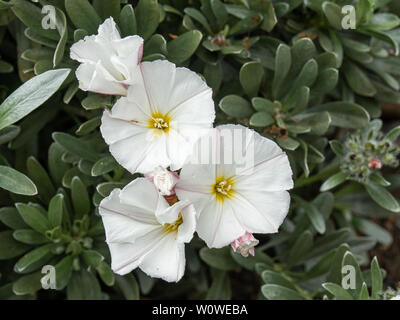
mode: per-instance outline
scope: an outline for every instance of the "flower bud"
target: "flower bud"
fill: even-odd
[[[146,175],[147,178],[152,181],[160,193],[164,196],[170,196],[175,194],[174,188],[179,178],[177,174],[175,172],[171,172],[166,169],[161,167],[157,167],[151,174]]]
[[[382,168],[382,163],[379,159],[375,158],[371,158],[368,165],[370,169],[374,169],[378,170]]]
[[[259,241],[250,233],[246,231],[246,233],[242,236],[237,239],[233,242],[232,241],[231,246],[234,252],[238,252],[239,253],[244,257],[248,257],[249,254],[253,256],[254,256],[255,252],[254,247],[258,245]]]

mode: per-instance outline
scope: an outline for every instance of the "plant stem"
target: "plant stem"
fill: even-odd
[[[309,185],[313,183],[324,179],[338,172],[340,167],[338,166],[336,166],[328,170],[326,170],[314,175],[307,178],[301,178],[296,181],[295,184],[294,188],[305,187],[303,186]]]

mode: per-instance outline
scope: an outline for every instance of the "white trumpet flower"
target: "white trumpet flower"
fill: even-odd
[[[193,206],[186,201],[179,201],[171,207],[150,181],[144,178],[138,178],[122,189],[114,189],[108,197],[102,200],[99,207],[99,212],[102,217],[106,235],[106,240],[111,253],[111,267],[114,272],[121,275],[127,274],[138,267],[151,277],[161,278],[170,282],[177,282],[183,277],[185,266],[185,259],[184,244],[191,241],[196,225],[196,214]]]
[[[103,94],[116,95],[126,95],[128,87],[133,84],[135,74],[142,57],[143,47],[143,39],[137,35],[121,38],[114,21],[110,16],[103,24],[99,26],[97,35],[86,36],[84,39],[79,41],[72,46],[70,55],[72,59],[79,61],[81,64],[76,71],[76,75],[79,82],[80,89]]]
[[[198,216],[197,227],[196,231],[209,247],[219,248],[230,244],[247,232],[252,233],[275,233],[287,215],[290,203],[290,197],[287,191],[293,187],[292,172],[287,156],[276,143],[260,135],[254,131],[239,125],[225,125],[216,128],[208,135],[199,140],[198,145],[203,145],[211,140],[216,141],[215,146],[219,160],[207,163],[197,161],[198,154],[194,153],[192,159],[181,169],[180,178],[175,187],[175,192],[180,200],[188,200],[194,204]],[[244,134],[246,138],[242,141],[232,141],[229,137],[239,138],[238,132]],[[245,163],[253,163],[253,165],[242,167],[242,163],[237,163],[240,156]],[[240,145],[238,149],[233,149]]]
[[[120,164],[132,173],[138,172],[146,174],[152,172],[156,167],[160,166],[165,168],[169,167],[174,171],[180,169],[187,158],[191,154],[194,143],[211,128],[215,117],[214,103],[212,97],[212,91],[197,74],[185,68],[177,68],[174,64],[167,61],[158,60],[151,62],[145,62],[140,65],[140,76],[137,83],[129,87],[127,97],[121,97],[110,111],[106,110],[103,114],[100,130],[106,143],[110,145],[110,152]]]

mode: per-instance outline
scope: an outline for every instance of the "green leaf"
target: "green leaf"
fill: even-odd
[[[91,147],[88,143],[73,136],[62,132],[54,132],[52,135],[54,141],[55,141],[60,145],[67,151],[83,159],[95,162],[97,161],[99,157]]]
[[[0,209],[0,220],[2,223],[10,228],[15,230],[20,229],[24,229],[28,227],[22,219],[15,207],[3,207],[1,208]]]
[[[342,263],[342,268],[345,266],[351,266],[354,268],[355,272],[355,282],[356,288],[354,289],[351,288],[347,289],[354,298],[358,298],[360,293],[363,281],[363,279],[360,268],[355,258],[351,252],[347,251],[344,255]]]
[[[75,27],[86,30],[89,34],[93,34],[97,33],[98,26],[102,23],[101,19],[98,15],[93,7],[88,0],[65,0],[65,8],[67,13]]]
[[[365,282],[362,285],[362,286],[359,297],[360,300],[369,300],[369,295],[368,288]]]
[[[41,281],[40,281],[43,275],[40,271],[21,277],[13,284],[13,290],[14,294],[19,295],[23,295],[32,294],[41,289],[42,287]]]
[[[295,288],[292,282],[291,282],[281,274],[277,272],[270,270],[264,270],[266,271],[262,272],[261,277],[265,284],[274,284],[278,285],[295,290]]]
[[[71,196],[75,214],[78,217],[82,217],[85,215],[89,214],[90,210],[90,201],[88,193],[86,187],[78,176],[74,176],[72,180],[71,187]]]
[[[145,41],[150,38],[150,37],[156,30],[159,24],[160,20],[160,11],[159,6],[157,0],[140,0],[138,4],[135,9],[135,13],[137,24],[137,34],[141,36]]]
[[[321,185],[320,190],[322,192],[324,192],[332,189],[344,182],[348,178],[348,174],[343,172],[340,172],[330,177]]]
[[[351,234],[348,229],[343,228],[338,230],[333,231],[316,240],[311,250],[303,257],[305,260],[314,257],[318,256],[328,251],[333,249],[347,241],[350,238]]]
[[[121,11],[120,16],[120,21],[121,33],[122,37],[124,37],[137,34],[137,26],[136,17],[132,5],[128,4],[126,5],[125,5]]]
[[[206,300],[230,300],[231,296],[230,279],[228,275],[225,271],[217,270],[213,270],[213,281],[211,286],[207,293]]]
[[[400,20],[398,16],[396,14],[392,13],[375,13],[377,14],[373,14],[369,24],[368,27],[369,28],[375,29],[381,31],[387,31],[395,28],[400,25]]]
[[[315,228],[317,232],[321,234],[325,233],[326,228],[325,223],[324,217],[323,216],[319,211],[317,207],[312,203],[302,200],[296,196],[296,200],[299,200],[299,205],[304,209],[314,228]]]
[[[380,269],[377,257],[374,257],[371,263],[371,298],[374,299],[378,299],[379,295],[382,291],[383,285],[383,278],[381,269]]]
[[[345,62],[342,69],[346,78],[347,82],[352,90],[356,93],[368,97],[374,97],[377,91],[364,71],[354,64],[349,62]]]
[[[395,212],[400,212],[400,206],[397,200],[393,197],[391,193],[381,186],[376,184],[371,181],[368,181],[365,185],[365,187],[368,193],[373,200],[382,207],[390,211]]]
[[[325,1],[322,5],[322,9],[331,26],[338,30],[342,30],[342,22],[343,16],[341,12],[341,8],[340,6],[336,4],[331,2]]]
[[[135,277],[131,274],[124,275],[126,276],[115,275],[115,279],[116,285],[121,291],[126,300],[139,300],[140,296],[139,291],[139,287]]]
[[[28,27],[41,37],[43,37],[46,39],[57,40],[59,39],[59,35],[56,30],[43,28],[42,23],[44,16],[42,13],[40,8],[32,3],[25,0],[12,0],[13,6],[11,9],[18,18],[21,21]]]
[[[343,258],[346,252],[350,249],[348,245],[346,244],[342,244],[336,251],[335,255],[332,261],[332,263],[330,267],[328,276],[327,280],[334,283],[339,284],[341,285],[342,279],[342,264]]]
[[[197,9],[188,7],[184,9],[184,12],[193,19],[200,23],[207,32],[207,33],[212,34],[212,31],[209,24],[207,20],[201,12],[202,11],[197,10]]]
[[[264,74],[264,70],[260,62],[252,61],[244,64],[241,68],[239,74],[239,79],[242,86],[246,94],[250,97],[257,96],[258,91],[259,91]]]
[[[115,279],[114,274],[107,262],[102,261],[100,264],[96,269],[100,277],[104,283],[108,286],[113,286],[115,282]]]
[[[18,260],[16,264],[15,265],[14,270],[19,273],[23,272],[33,264],[41,260],[46,256],[52,255],[51,254],[51,250],[54,246],[53,242],[48,244],[44,245],[33,250],[26,254]]]
[[[273,263],[272,259],[267,255],[263,252],[257,249],[255,249],[255,256],[248,255],[250,256],[246,257],[243,257],[242,255],[231,250],[231,255],[232,257],[239,265],[248,270],[253,271],[255,270],[255,265],[259,263],[261,263],[267,265],[272,265]]]
[[[332,150],[338,157],[344,157],[345,155],[344,147],[343,146],[341,142],[337,140],[331,140],[329,143]]]
[[[79,272],[74,272],[68,284],[67,289],[67,294],[68,300],[101,300],[102,296],[100,284],[95,276],[92,272],[89,272],[82,268]]]
[[[304,300],[304,299],[300,294],[293,290],[279,285],[273,284],[266,284],[261,287],[261,291],[264,296],[269,300]]]
[[[46,218],[39,210],[39,209],[33,206],[28,205],[21,203],[16,203],[15,205],[18,211],[25,223],[31,227],[33,229],[43,234],[45,234],[46,231],[50,229],[49,221]]]
[[[104,259],[104,258],[101,254],[94,250],[85,250],[82,252],[82,256],[87,265],[94,268],[97,268]]]
[[[105,183],[100,183],[96,188],[97,191],[101,196],[106,197],[110,194],[113,189],[118,188],[122,188],[126,185],[124,183],[116,182],[103,182]]]
[[[0,130],[18,121],[37,108],[50,98],[60,87],[69,74],[71,69],[59,69],[57,70],[51,70],[33,78],[28,81],[21,86],[9,96],[7,98],[0,106]]]
[[[312,92],[313,96],[322,95],[323,95],[333,90],[336,86],[338,82],[339,76],[339,72],[337,69],[333,68],[328,68],[324,70],[323,70],[319,73],[317,78],[312,88]]]
[[[257,112],[252,115],[249,121],[251,126],[258,127],[266,127],[274,123],[275,121],[269,113],[261,111],[262,112]]]
[[[253,108],[258,111],[263,111],[268,113],[272,116],[275,112],[276,107],[274,103],[267,99],[262,98],[258,97],[256,97],[251,100]]]
[[[18,230],[14,230],[13,237],[18,241],[27,244],[34,245],[43,244],[49,241],[44,235],[34,230],[30,229],[22,229]]]
[[[312,113],[305,113],[295,116],[294,119],[299,120],[300,120],[301,125],[303,125],[310,128],[310,133],[317,135],[321,135],[325,134],[327,130],[328,130],[331,123],[331,118],[329,113],[327,112],[314,112]],[[302,102],[301,100],[300,103]]]
[[[303,111],[307,108],[309,101],[310,94],[310,90],[309,87],[305,86],[299,86],[301,87],[297,87],[290,92],[285,100],[284,105],[284,109],[287,110],[293,110],[292,112],[295,114],[299,113]]]
[[[60,35],[60,39],[55,50],[53,60],[53,66],[54,68],[58,66],[60,64],[64,57],[65,48],[67,43],[68,37],[68,31],[67,20],[65,15],[63,11],[57,8],[56,9],[56,14],[57,18],[56,26],[58,31]]]
[[[37,189],[35,185],[28,177],[12,168],[5,166],[0,166],[0,187],[13,193],[25,195],[32,196],[37,194]]]
[[[103,158],[102,158],[96,162],[93,166],[91,170],[91,175],[94,176],[100,176],[105,174],[113,170],[118,167],[118,164],[112,156],[107,156]]]
[[[11,125],[0,130],[0,145],[7,143],[12,140],[18,136],[21,130],[19,126]]]
[[[297,88],[305,86],[306,87],[311,87],[314,83],[318,75],[318,65],[315,59],[309,59],[311,60],[307,61],[301,70],[299,75],[298,75],[293,83],[292,88]]]
[[[47,204],[55,193],[55,188],[51,180],[46,171],[37,160],[33,157],[29,157],[27,160],[27,168],[28,174],[37,187],[39,196],[42,201]]]
[[[102,20],[104,20],[110,17],[111,15],[118,23],[120,12],[120,6],[121,0],[94,0],[93,3],[93,7],[95,8]]]
[[[276,52],[275,63],[274,77],[272,85],[272,92],[274,98],[279,98],[279,91],[291,67],[292,62],[291,57],[291,52],[290,47],[284,44],[280,44],[278,47]]]
[[[56,194],[50,201],[48,211],[48,216],[49,222],[51,227],[57,227],[61,225],[63,217],[64,197],[62,194]]]
[[[23,244],[15,240],[12,235],[13,231],[9,230],[8,231],[4,231],[0,232],[0,260],[6,260],[14,258],[19,256],[31,248],[31,247],[25,244]]]
[[[59,290],[63,290],[67,285],[71,277],[73,269],[73,265],[74,257],[70,255],[65,257],[59,262],[55,265],[56,281],[56,289]]]
[[[220,108],[228,115],[233,117],[240,118],[245,118],[250,117],[253,113],[254,111],[249,102],[243,98],[237,95],[228,95],[223,98],[219,103]]]
[[[53,180],[57,185],[61,185],[62,180],[65,173],[70,167],[71,166],[63,161],[62,160],[62,156],[65,152],[65,151],[60,145],[56,143],[52,143],[50,146],[48,154],[48,162],[49,172]]]
[[[85,135],[93,131],[99,127],[101,123],[101,117],[99,116],[97,117],[95,117],[87,121],[80,125],[78,129],[75,132],[76,135],[81,136]]]
[[[387,139],[393,141],[397,140],[398,136],[399,138],[400,132],[400,126],[397,126],[392,129],[385,135],[384,139]]]
[[[370,118],[368,112],[364,108],[357,104],[341,101],[336,102],[330,102],[319,106],[315,108],[315,110],[322,111],[328,111],[331,117],[332,125],[345,128],[349,128],[354,129],[361,128],[368,124]]]
[[[194,53],[198,47],[201,41],[202,37],[202,33],[197,30],[191,30],[179,36],[179,37],[168,42],[167,47],[168,55],[168,59],[173,62],[177,64],[181,64],[190,58]]]
[[[228,271],[236,269],[238,266],[231,256],[230,251],[230,247],[226,247],[219,249],[212,249],[204,247],[200,251],[199,253],[202,260],[212,267],[221,270]]]
[[[308,230],[306,230],[299,236],[294,244],[291,248],[288,255],[288,259],[287,263],[291,266],[295,265],[299,260],[300,262],[305,253],[309,251],[311,248],[313,244],[313,237],[312,233]]]
[[[340,286],[334,283],[328,283],[330,282],[322,284],[322,285],[324,288],[338,299],[341,300],[353,300],[353,297],[344,289]]]

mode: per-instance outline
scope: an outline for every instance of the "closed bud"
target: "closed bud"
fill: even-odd
[[[244,257],[248,257],[249,254],[253,256],[254,256],[255,252],[254,247],[258,245],[259,241],[255,238],[254,238],[253,234],[246,231],[246,233],[231,243],[231,246],[234,252],[238,252],[239,253]]]

